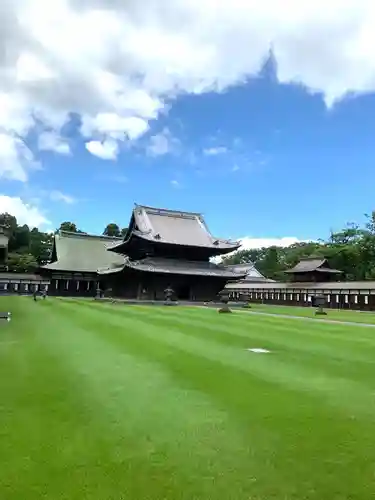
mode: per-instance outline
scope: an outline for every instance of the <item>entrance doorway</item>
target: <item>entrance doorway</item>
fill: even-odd
[[[177,299],[181,300],[185,300],[187,301],[191,299],[190,286],[188,285],[182,285],[184,286],[180,286],[177,290]]]

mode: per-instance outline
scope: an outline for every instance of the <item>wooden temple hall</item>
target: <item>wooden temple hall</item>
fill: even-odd
[[[164,300],[167,287],[173,289],[176,299],[206,301],[214,299],[228,282],[244,277],[246,273],[211,262],[211,258],[229,253],[239,248],[239,243],[214,237],[210,232],[202,214],[154,208],[146,206],[134,205],[127,233],[124,238],[116,238],[61,231],[55,235],[51,262],[40,269],[40,273],[50,281],[49,294],[75,296],[83,295],[94,296],[100,290],[108,296],[147,300]]]
[[[366,310],[375,310],[375,281],[341,281],[341,270],[332,269],[326,259],[318,257],[303,258],[295,267],[286,271],[288,279],[284,282],[277,282],[272,280],[248,279],[247,277],[227,284],[226,289],[231,300],[237,301],[246,299],[251,302],[277,305],[306,306],[314,305],[317,297],[324,298],[325,306],[331,308]]]

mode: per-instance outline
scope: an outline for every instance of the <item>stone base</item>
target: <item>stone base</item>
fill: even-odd
[[[171,301],[166,300],[165,302],[164,300],[164,305],[169,306],[173,306],[178,305],[178,302],[176,301],[169,300]]]
[[[220,313],[232,313],[232,311],[228,306],[224,306],[217,311]]]
[[[315,315],[323,315],[323,316],[327,315],[327,312],[326,312],[322,310],[322,311],[319,310],[315,312]]]

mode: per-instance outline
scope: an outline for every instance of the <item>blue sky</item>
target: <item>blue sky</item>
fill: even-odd
[[[46,55],[21,56],[22,77],[17,80],[17,93],[7,100],[0,87],[0,104],[12,128],[0,123],[0,188],[0,210],[15,211],[21,222],[34,223],[48,229],[55,228],[64,220],[72,220],[83,230],[99,234],[110,221],[127,226],[134,202],[174,209],[199,211],[204,214],[212,232],[219,236],[264,241],[288,237],[302,240],[328,237],[330,229],[340,229],[347,222],[363,222],[365,214],[375,208],[373,196],[375,147],[375,95],[361,81],[350,82],[352,60],[308,68],[302,54],[285,56],[287,43],[283,39],[274,48],[274,57],[267,61],[270,45],[265,42],[251,64],[236,51],[213,61],[209,72],[205,65],[198,71],[199,60],[189,61],[190,52],[185,48],[185,59],[161,50],[164,60],[155,52],[147,70],[137,51],[137,63],[143,75],[137,87],[137,66],[131,75],[132,85],[125,88],[125,76],[120,69],[122,60],[116,61],[116,71],[99,73],[99,62],[85,68],[86,75],[95,70],[103,79],[93,93],[92,86],[97,82],[79,74],[80,60],[88,61],[82,42],[71,46],[69,76],[48,65]],[[102,16],[98,37],[107,40],[109,31]],[[110,100],[119,90],[132,104]],[[62,10],[68,30],[74,12]],[[56,39],[56,50],[67,50],[67,43]],[[15,95],[21,103],[34,99],[22,109],[15,105]],[[168,68],[173,63],[180,73],[170,76]],[[217,42],[217,47],[234,35],[224,30],[226,38]],[[324,48],[314,64],[320,64],[325,55]],[[65,0],[55,3],[66,10]],[[331,74],[329,65],[333,65],[338,76]],[[54,20],[46,15],[46,26]],[[42,90],[39,94],[34,90],[38,84]],[[114,22],[115,15],[106,21]],[[239,22],[240,15],[231,22]]]
[[[326,236],[330,228],[340,228],[348,221],[363,221],[363,214],[375,208],[373,196],[375,148],[375,95],[346,99],[329,110],[325,106],[321,95],[312,95],[300,86],[279,84],[266,78],[258,78],[243,85],[218,93],[181,97],[172,102],[168,115],[152,124],[150,131],[131,148],[123,148],[116,161],[110,162],[90,155],[78,137],[72,137],[72,155],[61,156],[53,152],[46,152],[41,155],[42,170],[34,172],[25,193],[27,197],[38,198],[39,191],[68,193],[75,203],[46,199],[43,204],[46,216],[56,227],[62,220],[73,220],[86,231],[99,232],[107,222],[115,221],[122,226],[127,225],[134,202],[156,206],[204,212],[213,232],[220,235],[238,238],[247,235],[257,238],[278,238],[286,235],[306,239]],[[151,137],[170,131],[166,136],[168,151],[150,152]],[[5,191],[12,197],[21,192],[18,183],[8,182]]]

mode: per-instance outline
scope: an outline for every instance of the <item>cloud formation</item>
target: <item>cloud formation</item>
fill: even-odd
[[[267,238],[257,238],[245,237],[240,239],[241,245],[240,250],[256,249],[272,247],[273,246],[281,247],[285,247],[290,246],[296,243],[300,243],[303,242],[296,237]]]
[[[67,194],[65,194],[60,191],[55,190],[50,193],[50,198],[52,201],[61,202],[68,204],[72,204],[76,203],[77,200],[73,197]]]
[[[4,213],[6,212],[16,217],[19,224],[26,224],[32,227],[42,227],[49,226],[50,222],[40,210],[36,206],[32,206],[24,202],[21,198],[17,197],[13,197],[2,195],[0,195],[0,213]]]
[[[173,136],[168,128],[164,128],[160,133],[154,135],[150,138],[148,146],[146,148],[146,153],[150,156],[156,157],[157,156],[162,156],[171,153],[176,152],[178,148],[179,144],[178,139]]]
[[[243,83],[250,76],[257,75],[272,48],[277,64],[277,75],[280,82],[299,82],[312,92],[322,92],[327,103],[331,104],[349,92],[367,92],[375,90],[375,5],[369,0],[339,0],[307,2],[296,0],[231,0],[176,0],[167,3],[156,0],[58,0],[4,0],[0,7],[0,176],[22,181],[27,179],[29,169],[35,167],[35,157],[25,142],[30,132],[49,133],[53,150],[63,154],[68,152],[67,145],[51,138],[60,138],[66,125],[76,116],[80,119],[80,133],[89,152],[105,159],[116,159],[121,144],[136,140],[148,130],[150,121],[156,119],[176,96],[185,93],[197,94],[210,91],[221,91],[229,86]],[[39,147],[44,148],[48,142],[45,136],[39,142]]]
[[[58,153],[62,155],[69,155],[71,151],[69,144],[60,137],[55,132],[51,132],[45,131],[39,135],[38,140],[38,146],[39,150],[52,151]]]
[[[225,154],[228,150],[226,147],[220,146],[218,147],[214,147],[208,148],[203,150],[204,155],[209,156],[216,156],[221,154]]]

